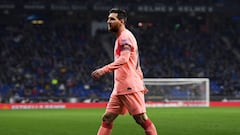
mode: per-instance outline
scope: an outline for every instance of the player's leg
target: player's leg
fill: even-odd
[[[102,119],[102,123],[98,131],[97,135],[110,135],[112,130],[113,125],[113,121],[115,120],[118,115],[110,112],[106,112],[103,116]]]
[[[98,134],[96,135],[110,135],[113,127],[113,123],[115,119],[116,119],[119,114],[125,114],[127,110],[126,109],[120,101],[118,97],[119,96],[113,95],[111,96],[106,109],[106,113],[103,115],[102,120],[102,124],[98,131]]]
[[[147,116],[146,113],[141,113],[143,114],[139,114],[133,115],[133,117],[135,120],[137,124],[141,125],[141,127],[145,130],[145,134],[148,135],[157,135],[157,131],[154,124],[152,122]]]
[[[138,124],[142,126],[145,131],[146,135],[157,135],[157,133],[156,129],[154,125],[151,121],[147,116],[146,113],[146,109],[144,96],[144,92],[136,92],[136,93],[125,95],[122,96],[122,101],[123,103],[127,108],[129,112],[133,117]]]

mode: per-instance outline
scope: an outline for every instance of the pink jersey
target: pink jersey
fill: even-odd
[[[113,94],[121,95],[126,94],[135,93],[133,92],[143,91],[145,87],[144,88],[143,78],[143,74],[140,67],[139,59],[137,42],[134,36],[129,30],[125,29],[117,38],[115,42],[114,55],[114,62],[111,63],[105,66],[104,69],[107,72],[114,71],[114,85]],[[124,45],[130,45],[131,49],[132,50],[123,50],[120,48]]]

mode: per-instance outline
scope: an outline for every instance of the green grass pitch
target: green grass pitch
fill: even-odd
[[[81,109],[51,110],[45,109],[47,110],[0,110],[0,134],[3,135],[95,135],[100,125],[101,121],[101,117],[104,112],[104,109]],[[215,108],[147,108],[148,115],[152,120],[157,128],[159,135],[240,135],[240,108],[235,107],[217,107]],[[113,130],[111,135],[144,135],[143,129],[135,123],[135,122],[129,114],[123,116],[120,115],[115,121]]]

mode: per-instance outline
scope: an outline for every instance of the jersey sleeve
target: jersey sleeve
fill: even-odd
[[[119,40],[119,44],[120,46],[125,45],[130,45],[131,46],[132,45],[131,41],[128,37],[124,37]]]
[[[120,56],[113,62],[103,67],[103,71],[106,73],[107,72],[112,72],[113,70],[117,69],[126,63],[127,63],[130,57],[130,54],[131,52],[127,50],[124,50],[120,52]]]
[[[120,37],[118,43],[119,47],[120,55],[115,61],[103,67],[103,71],[106,72],[111,72],[116,69],[117,69],[126,63],[127,63],[130,57],[131,51],[131,45],[132,45],[131,41],[128,36],[123,35],[125,36]]]

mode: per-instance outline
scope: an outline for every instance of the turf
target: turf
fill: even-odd
[[[4,110],[0,111],[0,134],[3,135],[95,135],[101,122],[101,116],[105,109],[68,109],[66,110]],[[220,107],[222,108],[148,108],[147,111],[149,116],[155,124],[157,128],[159,135],[240,135],[240,108],[226,108]],[[112,135],[144,135],[143,129],[139,127],[129,115],[120,116],[116,119],[113,130]]]

